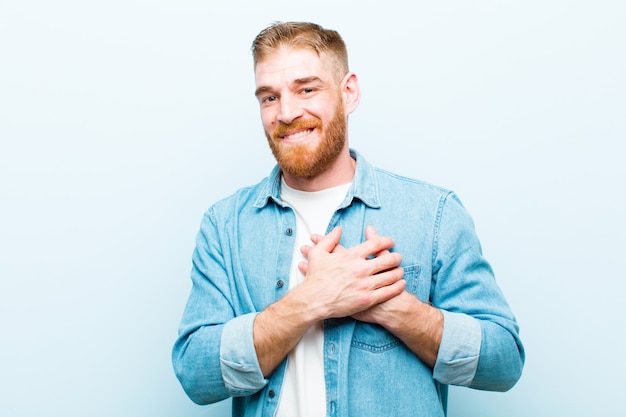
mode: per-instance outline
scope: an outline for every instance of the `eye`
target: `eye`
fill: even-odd
[[[312,88],[305,88],[301,91],[305,94],[308,94],[314,92],[314,89]]]
[[[273,95],[271,95],[267,96],[261,97],[261,103],[269,103],[273,102],[277,100],[277,97]]]

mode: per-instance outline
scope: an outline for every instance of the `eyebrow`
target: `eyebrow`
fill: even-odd
[[[255,90],[255,96],[258,97],[262,94],[268,91],[271,91],[271,88],[267,86],[263,86],[258,88]]]
[[[309,84],[315,82],[319,82],[324,84],[323,80],[317,76],[308,76],[310,77],[298,78],[293,80],[292,84],[297,85],[302,85]],[[255,90],[255,96],[258,97],[262,94],[274,90],[268,86],[261,86]]]
[[[310,76],[308,77],[302,78],[294,80],[293,84],[298,84],[298,85],[311,83],[314,82],[323,82],[319,77],[315,76]]]

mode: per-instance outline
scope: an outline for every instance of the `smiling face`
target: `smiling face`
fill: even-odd
[[[326,59],[309,49],[294,49],[283,47],[256,64],[255,72],[256,95],[260,103],[262,123],[271,149],[285,176],[306,179],[314,178],[331,169],[343,153],[348,156],[346,126],[347,117],[342,89],[349,74],[341,80],[331,59]]]

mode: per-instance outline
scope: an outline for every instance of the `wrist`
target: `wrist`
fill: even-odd
[[[324,318],[319,308],[301,295],[306,295],[306,291],[303,292],[302,283],[301,285],[289,291],[284,297],[267,308],[273,313],[275,320],[281,320],[286,323],[291,327],[295,329],[301,329],[306,332],[310,327]]]
[[[422,302],[414,295],[405,291],[397,297],[401,302],[397,303],[393,315],[387,315],[382,319],[380,324],[387,328],[391,332],[398,335],[405,334],[411,334],[413,335],[430,332],[429,327],[437,328],[444,321],[441,312],[436,308],[427,303]]]

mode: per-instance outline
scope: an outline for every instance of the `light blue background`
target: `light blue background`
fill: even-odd
[[[201,215],[212,202],[266,175],[274,164],[258,120],[249,46],[256,33],[274,20],[311,20],[340,31],[348,44],[352,69],[359,75],[363,92],[361,106],[351,118],[350,142],[374,164],[456,190],[474,217],[484,249],[519,320],[528,354],[524,377],[510,393],[498,394],[452,388],[449,416],[614,416],[623,408],[624,252],[626,246],[624,142],[626,135],[626,7],[624,1],[383,1],[237,1],[230,2],[145,0],[75,1],[0,0],[0,416],[184,417],[229,415],[228,402],[199,408],[186,398],[171,370],[170,351],[189,288],[190,257]]]

